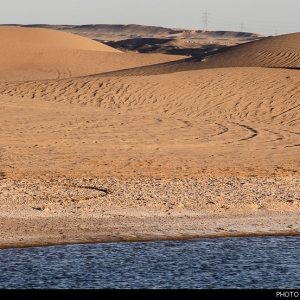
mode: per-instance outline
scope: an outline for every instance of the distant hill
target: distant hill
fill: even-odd
[[[128,51],[143,53],[154,53],[173,54],[190,56],[199,55],[212,52],[232,46],[264,38],[265,36],[259,34],[246,32],[224,31],[216,31],[190,30],[174,28],[168,28],[153,26],[148,26],[133,24],[123,25],[125,24],[98,24],[76,25],[60,25],[38,24],[20,25],[22,24],[10,24],[10,26],[14,26],[40,28],[45,28],[59,30],[75,34],[95,40],[108,45],[123,52]]]

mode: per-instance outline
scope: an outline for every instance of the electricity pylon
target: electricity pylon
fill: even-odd
[[[240,25],[240,28],[243,33],[244,28],[244,24],[243,21]]]
[[[204,14],[203,12],[203,20],[204,26],[204,30],[208,30],[208,22],[209,22],[208,18],[209,12],[208,14],[207,9]]]

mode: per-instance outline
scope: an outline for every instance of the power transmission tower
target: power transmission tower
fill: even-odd
[[[277,30],[276,29],[275,36],[279,35],[278,34]]]
[[[243,33],[244,28],[244,24],[243,21],[240,25],[240,28]]]
[[[204,30],[208,30],[208,22],[209,22],[208,18],[209,12],[208,14],[207,9],[204,14],[203,12],[203,20],[204,26]]]

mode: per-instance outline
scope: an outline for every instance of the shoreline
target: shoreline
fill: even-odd
[[[24,244],[7,245],[9,246],[3,245],[0,246],[0,250],[13,249],[20,249],[31,248],[46,247],[63,246],[80,245],[93,244],[116,243],[124,243],[155,242],[178,241],[186,241],[206,239],[225,238],[243,238],[250,237],[248,238],[263,237],[289,237],[300,236],[300,232],[295,233],[291,233],[287,231],[286,232],[270,233],[245,233],[229,235],[212,235],[196,236],[178,237],[150,238],[128,239],[116,240],[112,238],[102,239],[98,241],[92,241],[72,243],[68,242],[46,243],[41,243],[22,245]]]
[[[0,210],[0,249],[112,242],[136,242],[236,237],[275,236],[300,236],[300,191],[296,188],[300,178],[295,176],[268,179],[258,178],[212,178],[159,180],[155,179],[142,180],[134,179],[127,180],[109,179],[34,179],[19,180],[7,179],[0,180],[1,201]]]

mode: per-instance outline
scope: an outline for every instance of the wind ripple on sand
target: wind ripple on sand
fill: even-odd
[[[105,108],[120,108],[141,109],[162,112],[172,115],[182,115],[186,116],[223,119],[228,121],[241,120],[271,122],[275,124],[300,125],[299,111],[300,107],[298,101],[300,94],[300,88],[298,84],[300,78],[298,71],[290,70],[246,68],[202,70],[155,76],[139,77],[104,77],[92,76],[59,80],[36,81],[23,83],[0,83],[0,92],[6,95],[41,99],[39,100],[64,102],[85,105],[90,105]]]
[[[299,172],[300,120],[299,113],[300,79],[298,70],[290,70],[290,66],[297,67],[298,42],[292,43],[292,35],[250,43],[226,52],[207,57],[207,62],[219,61],[218,67],[201,69],[204,65],[195,58],[168,63],[169,68],[162,64],[101,74],[70,78],[0,83],[1,103],[4,114],[0,126],[10,129],[3,132],[4,140],[2,151],[3,163],[0,170],[5,175],[56,172],[80,177],[84,174],[107,176],[197,176],[209,168],[215,168],[219,175],[221,168],[231,174],[234,167],[239,175],[243,168],[253,173],[253,169],[268,168],[273,172],[288,164],[290,172]],[[248,66],[247,57],[255,63],[250,67],[233,67],[240,62]],[[281,68],[270,68],[275,61]],[[227,68],[221,67],[221,62],[228,62]],[[19,133],[15,124],[23,124]],[[254,67],[263,63],[269,68]],[[35,151],[32,157],[33,146]]]

